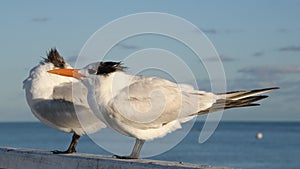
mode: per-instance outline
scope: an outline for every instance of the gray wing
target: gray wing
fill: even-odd
[[[71,128],[79,128],[81,127],[76,115],[74,106],[72,102],[66,101],[62,99],[48,100],[40,99],[36,99],[34,100],[33,101],[34,105],[33,103],[32,109],[34,113],[40,120],[53,127],[56,128],[56,126],[73,129]]]
[[[80,82],[74,83],[70,82],[68,83],[63,83],[53,89],[52,100],[37,99],[33,100],[33,105],[32,109],[35,115],[42,121],[51,126],[55,128],[61,127],[66,129],[60,129],[67,131],[68,129],[74,131],[78,134],[81,134],[85,132],[92,133],[96,131],[101,128],[105,127],[104,123],[99,120],[93,113],[89,107],[87,100],[87,88]],[[83,127],[85,131],[81,131]]]
[[[87,95],[88,91],[86,87],[80,82],[70,82],[66,83],[63,83],[53,89],[53,99],[61,100],[65,100],[66,101],[71,102],[75,105],[79,105],[89,107],[87,101]]]

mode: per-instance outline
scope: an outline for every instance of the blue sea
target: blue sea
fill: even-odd
[[[222,166],[247,169],[300,169],[300,123],[294,122],[221,122],[212,136],[205,142],[201,144],[198,141],[199,134],[203,124],[202,122],[196,122],[194,126],[187,136],[177,145],[170,150],[162,154],[149,158],[153,159],[203,164],[217,166]],[[41,123],[35,122],[27,123],[0,123],[0,146],[4,146],[22,148],[28,148],[48,150],[63,150],[67,148],[70,142],[71,134],[66,134],[51,128]],[[99,147],[87,136],[83,136],[80,140],[76,151],[82,153],[88,153],[108,155],[112,154]],[[255,136],[259,132],[263,133],[263,138],[258,140]],[[113,146],[115,144],[106,137],[106,140]]]

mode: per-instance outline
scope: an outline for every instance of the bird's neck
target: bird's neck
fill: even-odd
[[[99,87],[97,88],[95,93],[101,101],[102,102],[105,104],[106,104],[110,101],[123,89],[129,85],[131,80],[133,76],[132,76],[120,71],[118,71],[116,72],[110,73],[109,75],[103,76],[98,77],[98,83],[97,81]]]

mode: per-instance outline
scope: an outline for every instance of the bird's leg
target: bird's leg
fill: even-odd
[[[136,142],[132,152],[129,157],[134,158],[132,159],[136,159],[139,158],[140,152],[145,141],[145,140],[136,139]]]
[[[67,151],[67,152],[72,153],[76,152],[76,147],[78,143],[80,136],[81,135],[77,135],[75,132],[72,137],[72,140],[70,145]]]
[[[78,143],[80,136],[81,135],[77,135],[75,132],[72,137],[72,140],[70,144],[68,149],[65,151],[57,151],[59,150],[51,151],[55,154],[64,154],[75,153],[76,151],[76,147]]]
[[[122,156],[114,155],[114,157],[121,159],[138,159],[140,154],[140,152],[145,141],[146,140],[143,140],[136,138],[136,141],[133,149],[131,154],[128,156]]]

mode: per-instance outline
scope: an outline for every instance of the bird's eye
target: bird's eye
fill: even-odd
[[[91,74],[95,74],[96,72],[96,71],[92,69],[88,69],[88,73]]]

